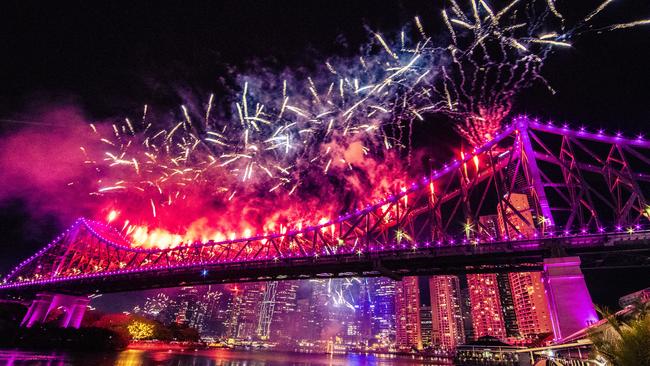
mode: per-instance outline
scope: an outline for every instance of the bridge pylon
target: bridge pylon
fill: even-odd
[[[559,343],[563,339],[597,321],[598,317],[580,267],[580,257],[572,257],[550,258],[544,259],[543,272],[543,279],[555,341]]]
[[[59,294],[43,293],[39,293],[33,301],[23,319],[20,325],[29,328],[37,324],[43,324],[51,320],[56,321],[58,326],[65,328],[71,327],[74,328],[79,328],[88,304],[90,300],[88,296],[78,296]]]

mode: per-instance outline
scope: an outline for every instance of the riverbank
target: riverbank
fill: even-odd
[[[29,350],[59,350],[82,351],[117,351],[126,349],[128,345],[128,339],[118,333],[108,329],[92,327],[78,329],[62,328],[46,326],[36,326],[31,328],[17,327],[7,327],[2,329],[2,337],[0,337],[0,347],[5,348],[17,348]]]
[[[55,365],[78,366],[122,366],[127,365],[150,366],[184,366],[207,365],[234,366],[243,364],[265,366],[363,366],[416,366],[433,365],[448,366],[452,364],[439,362],[432,359],[423,359],[416,357],[367,355],[359,354],[335,355],[309,354],[301,354],[285,352],[249,351],[238,351],[225,349],[193,350],[173,350],[169,351],[159,350],[139,350],[129,349],[118,352],[62,352],[58,351],[46,352],[31,352],[19,350],[0,350],[0,365],[9,364],[15,366],[46,366]]]

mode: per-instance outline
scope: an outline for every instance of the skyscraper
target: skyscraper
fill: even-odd
[[[204,323],[203,333],[208,336],[217,337],[227,336],[227,330],[226,325],[228,321],[228,310],[232,297],[229,291],[225,291],[222,286],[209,286],[208,290],[204,296],[204,302],[206,306],[206,313]]]
[[[463,325],[465,336],[466,341],[475,339],[474,334],[472,318],[472,310],[470,298],[470,292],[467,279],[467,275],[463,274],[458,276],[460,285],[461,297],[461,310],[463,321]]]
[[[451,350],[455,349],[457,345],[465,342],[465,337],[461,307],[460,286],[458,277],[454,276],[431,276],[429,282],[431,304],[432,328],[431,332],[433,345],[446,349]]]
[[[297,297],[298,281],[282,281],[277,284],[275,299],[275,304],[270,329],[270,336],[272,340],[278,341],[282,339],[288,340],[297,333],[296,311],[297,307],[296,297]]]
[[[243,293],[241,306],[241,310],[239,315],[237,333],[237,338],[244,339],[250,339],[258,337],[257,331],[259,323],[259,317],[266,284],[264,283],[249,283],[241,285]]]
[[[468,274],[467,277],[471,307],[472,321],[475,339],[489,335],[502,339],[506,338],[505,326],[499,296],[499,291],[495,274]]]
[[[418,279],[417,277],[404,277],[403,280],[396,283],[395,299],[396,315],[396,344],[399,350],[409,350],[413,348],[422,349],[422,343],[420,325],[420,315],[419,317],[420,305]]]
[[[548,301],[545,292],[540,272],[521,272],[517,273],[510,273],[509,277],[512,293],[518,326],[521,333],[524,337],[532,337],[543,334],[547,334],[552,332],[552,327],[548,307]]]
[[[204,302],[200,301],[201,298],[196,287],[182,287],[177,297],[176,303],[177,305],[177,311],[175,315],[175,323],[182,324],[197,329],[198,331],[202,330],[204,318],[206,311]]]
[[[267,283],[263,292],[263,298],[260,307],[256,332],[257,337],[264,340],[269,338],[270,334],[271,323],[273,316],[275,305],[276,290],[278,283],[276,280],[271,282]]]
[[[238,328],[240,316],[242,310],[243,298],[243,292],[241,288],[237,285],[233,285],[231,286],[227,286],[226,289],[230,296],[229,297],[230,301],[228,302],[226,311],[227,317],[227,321],[225,322],[226,334],[229,338],[233,338],[237,337]]]
[[[517,322],[517,316],[516,314],[510,279],[508,273],[500,273],[496,274],[499,291],[499,295],[506,333],[507,338],[519,338],[521,335]]]
[[[422,305],[420,309],[420,324],[422,344],[424,348],[428,347],[433,345],[432,340],[433,342],[432,335],[432,310],[431,306]]]
[[[532,212],[527,195],[520,193],[511,193],[507,194],[502,203],[497,206],[498,218],[498,223],[500,234],[504,237],[517,238],[520,234],[524,237],[530,237],[535,233],[535,229]],[[505,200],[509,197],[508,201]],[[513,210],[513,206],[516,211]]]
[[[370,305],[371,307],[372,333],[380,345],[387,346],[395,340],[395,327],[396,317],[395,294],[396,286],[395,282],[387,278],[380,278],[372,279],[371,285],[372,289],[371,296],[372,300]]]

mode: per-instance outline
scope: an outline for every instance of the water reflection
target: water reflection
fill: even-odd
[[[162,350],[158,351],[128,350],[119,353],[107,354],[100,353],[90,354],[51,352],[31,352],[8,350],[0,350],[0,366],[6,365],[11,366],[281,366],[341,366],[345,365],[362,366],[429,366],[446,364],[442,361],[429,358],[425,359],[418,357],[379,355],[339,355],[341,356],[261,352],[241,352],[226,350],[170,351]]]

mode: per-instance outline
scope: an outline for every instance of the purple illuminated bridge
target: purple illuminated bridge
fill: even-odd
[[[650,142],[639,136],[632,138],[544,123],[519,116],[492,140],[448,163],[393,195],[326,223],[298,230],[221,242],[189,243],[166,249],[135,249],[119,232],[101,223],[80,219],[43,249],[18,265],[0,282],[0,293],[28,296],[38,295],[24,321],[27,326],[43,321],[53,306],[68,309],[63,326],[79,326],[88,294],[214,283],[353,276],[385,276],[400,280],[402,276],[543,270],[556,339],[560,339],[596,320],[596,315],[580,269],[638,266],[650,266],[650,207],[645,197],[650,193]]]

